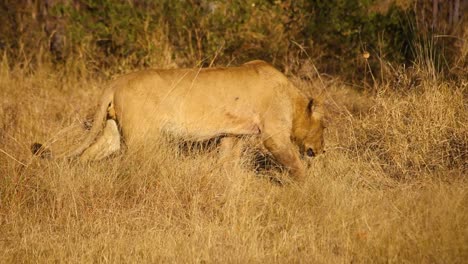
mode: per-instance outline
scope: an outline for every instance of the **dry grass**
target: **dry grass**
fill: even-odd
[[[0,73],[0,263],[38,262],[172,262],[255,263],[259,262],[360,263],[464,263],[468,257],[467,165],[468,161],[468,117],[466,85],[430,82],[402,91],[396,91],[392,86],[381,86],[373,93],[358,93],[336,81],[328,81],[326,89],[317,89],[326,96],[330,115],[327,137],[328,150],[325,155],[317,158],[309,170],[309,176],[304,184],[280,186],[248,169],[249,157],[237,164],[223,165],[217,160],[215,151],[186,154],[167,142],[97,163],[83,164],[39,160],[29,156],[29,145],[33,142],[50,142],[53,147],[76,142],[85,134],[81,126],[96,102],[89,97],[99,94],[101,82],[91,80],[75,80],[45,68],[32,74],[2,66]],[[304,89],[313,89],[310,82],[296,81]]]

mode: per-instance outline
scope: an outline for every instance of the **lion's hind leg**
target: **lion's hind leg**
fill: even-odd
[[[80,157],[80,161],[99,160],[103,159],[120,150],[120,135],[116,121],[112,119],[108,119],[106,122],[106,126],[103,130],[102,135],[97,139],[95,143],[91,145],[88,149],[86,149]]]

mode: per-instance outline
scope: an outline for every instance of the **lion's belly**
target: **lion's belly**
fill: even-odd
[[[209,96],[205,93],[193,91],[190,98],[185,97],[178,100],[182,103],[175,108],[171,117],[175,123],[171,132],[193,140],[204,140],[225,134],[232,135],[248,135],[259,134],[261,129],[260,115],[258,110],[255,105],[248,103],[241,94],[227,96],[219,95],[213,92]]]
[[[210,100],[208,97],[203,100],[194,100],[186,101],[178,97],[165,98],[165,100],[153,100],[146,98],[139,98],[135,96],[127,96],[125,101],[116,101],[116,106],[117,117],[124,137],[127,143],[131,144],[136,141],[146,143],[150,142],[153,138],[157,138],[163,132],[188,140],[199,141],[210,139],[222,135],[248,135],[259,134],[261,130],[260,116],[254,108],[250,105],[242,104],[226,107],[226,103],[220,103],[219,100]],[[130,107],[135,105],[139,107]]]
[[[233,111],[216,111],[215,108],[208,111],[199,111],[195,110],[191,111],[184,111],[178,110],[174,111],[174,115],[167,117],[166,125],[162,127],[164,131],[179,137],[190,140],[205,140],[222,135],[252,135],[260,133],[261,127],[258,115],[254,114],[248,115],[246,113]]]
[[[259,134],[261,130],[260,123],[257,118],[247,118],[239,116],[235,116],[228,113],[226,115],[215,118],[203,116],[181,116],[177,114],[173,116],[168,115],[158,116],[141,116],[137,119],[127,120],[123,116],[120,122],[123,135],[127,143],[138,141],[149,142],[154,138],[158,138],[161,133],[169,134],[182,139],[193,141],[201,141],[213,138],[222,135],[252,135]]]

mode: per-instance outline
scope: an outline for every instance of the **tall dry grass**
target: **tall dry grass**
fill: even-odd
[[[316,158],[308,171],[308,179],[302,184],[278,185],[265,176],[282,173],[275,170],[254,174],[250,155],[233,164],[221,164],[215,150],[188,153],[167,141],[97,163],[81,164],[73,162],[40,160],[29,155],[29,145],[33,142],[46,142],[55,149],[78,142],[86,132],[82,124],[91,113],[103,85],[102,81],[85,78],[81,79],[42,67],[32,73],[21,68],[10,68],[3,62],[0,74],[0,263],[41,262],[165,262],[256,263],[260,262],[357,263],[464,263],[468,257],[468,212],[467,208],[468,116],[466,83],[447,83],[435,81],[422,81],[418,85],[399,89],[392,84],[377,86],[373,92],[357,92],[336,80],[325,80],[325,86],[306,81],[294,80],[301,89],[312,90],[326,98],[328,112],[327,153]]]

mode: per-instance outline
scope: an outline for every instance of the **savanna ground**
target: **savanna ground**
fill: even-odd
[[[327,153],[313,160],[304,183],[277,184],[268,176],[285,177],[284,172],[272,169],[255,173],[252,154],[246,154],[240,162],[227,165],[218,160],[216,150],[186,152],[173,143],[161,140],[159,144],[94,163],[82,164],[71,161],[42,160],[31,156],[29,147],[32,142],[47,142],[54,149],[77,143],[86,133],[85,124],[93,112],[105,82],[97,78],[82,78],[51,69],[45,65],[32,72],[20,67],[8,67],[4,57],[0,75],[0,263],[43,262],[130,262],[291,263],[464,263],[468,257],[468,210],[467,205],[468,137],[467,80],[455,82],[441,81],[421,72],[418,76],[378,85],[371,89],[359,92],[336,79],[325,78],[308,81],[290,76],[297,86],[325,98],[328,115],[326,135]]]

